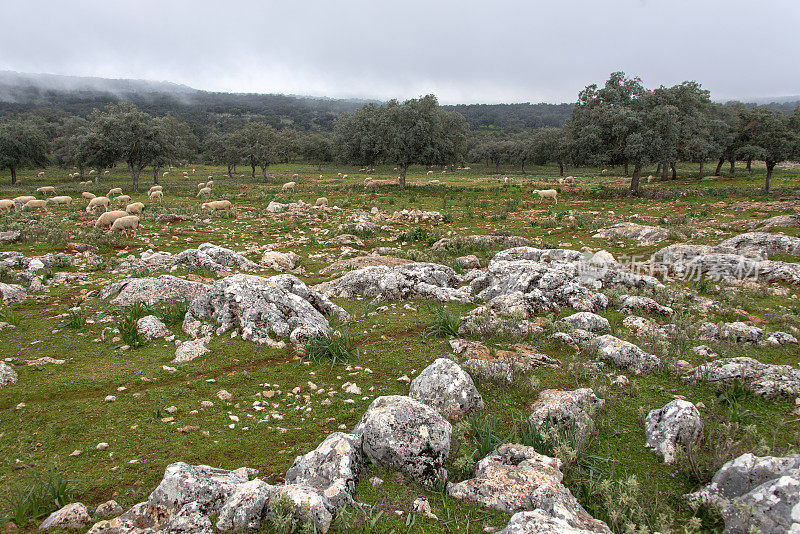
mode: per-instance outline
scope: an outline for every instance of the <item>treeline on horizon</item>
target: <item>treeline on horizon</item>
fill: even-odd
[[[270,165],[299,159],[319,165],[333,161],[367,167],[388,163],[399,168],[401,189],[409,165],[448,166],[478,162],[490,163],[498,173],[500,164],[516,164],[524,174],[528,165],[558,164],[563,175],[564,166],[623,166],[625,175],[631,177],[630,193],[638,193],[642,167],[658,163],[662,180],[676,179],[676,162],[697,163],[702,178],[706,162],[716,163],[716,176],[725,162],[764,160],[767,168],[764,190],[769,193],[773,168],[781,161],[800,158],[800,107],[751,106],[740,103],[716,104],[698,82],[689,81],[670,87],[646,88],[640,79],[615,71],[603,85],[591,84],[579,92],[576,104],[441,106],[434,95],[401,102],[394,100],[384,103],[302,98],[279,95],[227,95],[228,104],[220,104],[216,94],[190,92],[168,96],[137,95],[134,102],[107,101],[108,95],[95,95],[89,102],[84,90],[62,95],[86,107],[83,113],[71,113],[59,106],[45,105],[47,95],[28,104],[6,104],[0,118],[0,170],[8,169],[15,184],[17,168],[54,164],[76,170],[82,179],[86,168],[107,168],[126,163],[136,189],[141,171],[151,167],[155,182],[162,167],[196,160],[226,166],[231,176],[239,165],[249,167],[253,179],[258,167],[266,180]],[[511,123],[523,125],[498,127],[495,122]]]

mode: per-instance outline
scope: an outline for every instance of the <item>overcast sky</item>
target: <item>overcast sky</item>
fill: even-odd
[[[0,70],[169,81],[213,91],[284,93],[335,97],[408,98],[434,92],[442,103],[571,102],[586,84],[603,82],[615,69],[640,76],[648,87],[697,79],[716,99],[800,95],[800,0],[279,0],[0,0],[3,25],[0,34]]]

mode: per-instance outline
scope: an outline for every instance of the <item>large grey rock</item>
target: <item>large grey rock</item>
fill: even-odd
[[[220,531],[256,532],[261,530],[269,511],[268,506],[271,498],[279,489],[259,479],[255,479],[238,485],[219,511],[219,516],[216,525]]]
[[[622,340],[611,335],[607,334],[597,338],[592,342],[600,359],[612,362],[618,366],[626,368],[632,371],[636,374],[640,374],[652,371],[658,369],[661,365],[661,360],[656,356],[648,353],[632,343]]]
[[[550,389],[542,390],[532,405],[532,412],[529,418],[530,422],[539,427],[546,425],[558,426],[566,424],[573,425],[577,432],[584,433],[593,427],[592,414],[604,406],[605,401],[597,397],[591,388],[581,388],[573,391]]]
[[[207,338],[199,338],[197,339],[183,342],[176,348],[174,358],[171,363],[185,363],[193,360],[210,352],[210,350],[207,346],[209,339]]]
[[[800,370],[788,365],[779,365],[765,364],[750,357],[734,357],[717,359],[698,366],[689,374],[684,376],[684,380],[692,382],[702,381],[728,383],[739,381],[746,387],[761,397],[770,398],[781,396],[800,396]]]
[[[0,361],[0,388],[16,383],[18,379],[18,376],[15,370],[10,366],[4,362]]]
[[[181,507],[176,514],[172,517],[166,530],[167,534],[215,534],[211,520],[203,506],[198,501],[192,501]]]
[[[800,213],[796,214],[788,214],[775,216],[763,221],[761,225],[762,229],[774,227],[800,227]]]
[[[649,297],[630,295],[626,295],[621,298],[619,310],[623,315],[636,315],[640,314],[657,315],[661,315],[668,316],[674,314],[674,309],[660,304],[653,299]]]
[[[645,246],[654,244],[665,240],[669,238],[669,230],[664,228],[637,224],[638,223],[622,222],[599,230],[591,237],[598,238],[624,238],[634,240],[637,244]]]
[[[537,509],[532,511],[518,512],[512,516],[507,526],[497,534],[594,534],[600,532],[609,532],[602,529],[592,529],[576,528],[572,526],[566,521],[550,515],[542,509]]]
[[[292,503],[295,518],[302,524],[312,524],[316,531],[321,534],[325,534],[329,529],[336,515],[337,509],[329,499],[310,486],[299,484],[288,484],[278,488],[278,493],[287,496]]]
[[[444,358],[439,358],[426,368],[411,382],[409,396],[432,407],[448,418],[460,418],[474,411],[484,410],[484,403],[471,378],[458,364],[451,360]]]
[[[363,453],[372,460],[385,466],[396,468],[421,485],[431,487],[447,475],[444,464],[449,454],[452,427],[441,415],[432,408],[412,398],[403,396],[382,396],[373,401],[352,433],[363,438],[362,447]]]
[[[0,283],[0,296],[5,303],[12,302],[21,302],[27,297],[27,291],[23,286],[16,284],[12,284]]]
[[[670,402],[661,408],[650,411],[645,421],[646,446],[664,459],[664,463],[672,463],[676,460],[677,445],[691,446],[701,441],[703,437],[703,423],[699,412],[693,403],[679,399]]]
[[[719,246],[732,248],[738,251],[751,251],[759,253],[765,256],[773,254],[786,254],[800,256],[800,237],[795,237],[782,234],[761,232],[751,232],[738,235],[725,240],[719,243]]]
[[[593,518],[583,509],[569,490],[562,483],[563,475],[560,470],[561,460],[538,454],[532,447],[512,444],[502,444],[491,454],[476,464],[474,478],[455,484],[448,484],[447,492],[449,497],[476,502],[486,507],[513,514],[517,512],[540,510],[548,517],[565,523],[575,529],[610,534],[608,527],[602,522]]]
[[[6,244],[14,242],[21,238],[21,231],[17,230],[12,230],[10,231],[4,231],[0,232],[0,243]]]
[[[323,296],[307,287],[304,283],[294,276],[286,274],[265,278],[251,275],[235,274],[216,281],[206,292],[191,302],[184,321],[184,331],[196,334],[196,321],[212,321],[220,325],[215,331],[220,334],[236,328],[240,330],[242,338],[260,344],[274,344],[271,336],[288,337],[293,344],[328,333],[330,329],[326,314],[334,315],[343,320],[349,319],[348,313]]]
[[[191,465],[181,462],[176,462],[166,467],[164,476],[160,484],[149,496],[148,505],[169,510],[178,510],[188,503],[197,502],[206,513],[217,512],[230,497],[239,485],[248,481],[248,475],[240,471],[229,471],[204,465]]]
[[[164,323],[154,315],[147,315],[137,320],[137,330],[145,339],[150,340],[169,336],[171,333]]]
[[[52,528],[77,529],[82,528],[92,522],[86,506],[79,502],[69,504],[50,514],[39,526],[39,530],[48,530]]]
[[[461,280],[452,268],[432,263],[409,263],[394,267],[381,266],[367,267],[346,273],[339,278],[314,286],[314,289],[329,297],[352,298],[358,296],[389,301],[422,298],[445,301],[471,302],[472,298],[469,288],[457,288]]]
[[[286,484],[299,484],[311,486],[328,499],[337,508],[353,503],[357,481],[362,469],[362,437],[338,432],[329,435],[315,450],[296,458],[291,468],[286,473]]]
[[[110,304],[118,306],[129,306],[139,302],[148,305],[186,301],[190,301],[198,297],[207,290],[207,286],[201,283],[187,280],[170,275],[164,275],[157,277],[131,278],[104,286],[101,290],[100,299],[108,300]]]
[[[694,493],[685,495],[685,499],[709,506],[715,506],[721,510],[725,525],[725,534],[744,534],[755,529],[764,534],[794,532],[800,529],[800,520],[794,512],[800,500],[800,456],[792,455],[785,457],[759,457],[746,453],[724,464],[712,479],[711,483]]]
[[[579,329],[594,333],[601,332],[611,332],[611,327],[609,321],[603,317],[590,312],[578,312],[562,319],[570,324],[574,328]]]
[[[175,256],[174,261],[174,265],[187,265],[189,269],[205,269],[215,272],[238,270],[243,271],[250,271],[258,269],[258,265],[244,256],[229,249],[210,243],[203,243],[196,249],[188,249]]]
[[[150,250],[142,252],[139,258],[133,257],[126,257],[115,270],[121,272],[150,273],[171,268],[174,263],[174,256],[170,253]]]
[[[531,242],[526,238],[511,235],[491,234],[489,235],[478,235],[460,236],[449,238],[443,238],[435,242],[432,246],[433,250],[453,248],[460,249],[463,247],[468,248],[499,249],[506,249],[516,247],[528,246]]]
[[[414,263],[410,260],[391,256],[378,255],[374,255],[360,256],[341,259],[334,262],[328,266],[320,269],[319,274],[325,275],[332,272],[353,269],[358,269],[373,266],[379,266],[394,267],[410,263]]]

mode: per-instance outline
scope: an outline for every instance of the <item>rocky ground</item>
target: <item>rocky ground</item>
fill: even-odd
[[[779,171],[775,196],[758,196],[755,179],[647,183],[643,199],[619,195],[625,178],[585,171],[575,186],[561,186],[557,205],[532,200],[531,190],[557,184],[552,168],[535,175],[489,175],[482,169],[448,171],[430,186],[423,168],[411,175],[408,191],[363,187],[364,174],[348,168],[324,173],[296,164],[276,168],[274,182],[224,177],[215,168],[174,169],[163,179],[165,202],[154,205],[114,173],[87,189],[99,194],[116,185],[147,206],[135,236],[96,231],[83,201],[39,213],[18,210],[0,215],[0,437],[0,517],[6,531],[71,528],[100,533],[252,531],[281,532],[644,532],[787,532],[800,526],[792,511],[800,499],[800,431],[800,230],[800,176],[794,169]],[[0,188],[3,199],[28,194],[44,182],[77,199],[81,190],[54,169],[42,178]],[[202,214],[193,183],[214,175],[214,197],[234,204],[232,216]],[[279,190],[297,172],[297,191]]]

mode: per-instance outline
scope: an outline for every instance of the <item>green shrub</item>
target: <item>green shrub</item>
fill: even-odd
[[[334,331],[334,332],[313,338],[305,345],[305,357],[315,361],[330,361],[333,366],[339,362],[357,358],[359,353],[358,348],[356,347],[354,338],[351,334]]]
[[[160,320],[167,325],[173,326],[182,324],[183,321],[188,310],[189,304],[187,301],[178,302],[172,303],[163,308],[159,309],[156,313]]]
[[[73,483],[68,479],[63,471],[56,465],[51,467],[48,472],[43,473],[31,468],[20,484],[9,489],[6,499],[10,514],[3,519],[14,522],[18,527],[24,527],[28,521],[39,519],[68,504],[74,492]]]
[[[425,331],[424,335],[427,337],[443,337],[450,336],[459,337],[458,331],[461,323],[460,317],[451,313],[441,306],[436,306],[433,310],[433,320],[430,326]]]

